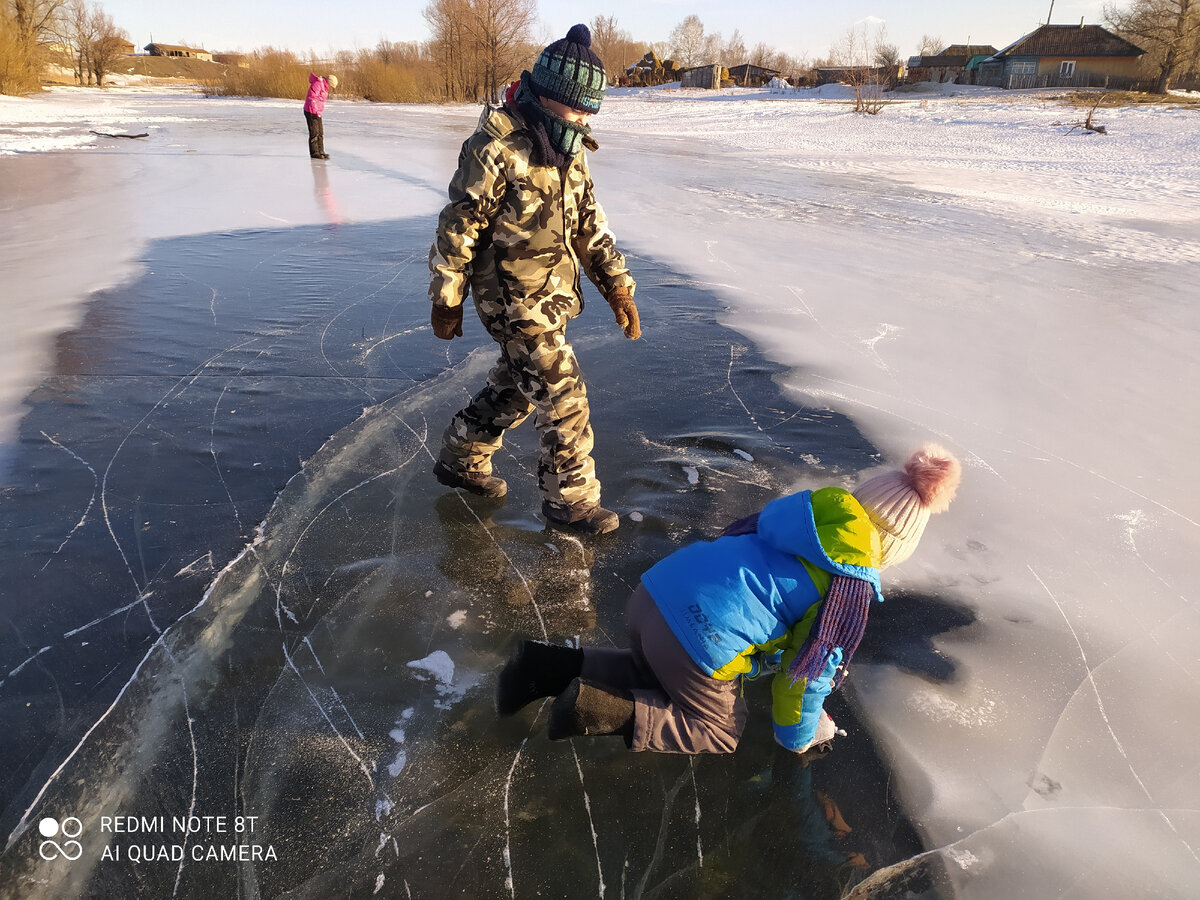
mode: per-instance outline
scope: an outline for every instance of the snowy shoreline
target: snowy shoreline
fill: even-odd
[[[664,260],[728,302],[726,321],[789,369],[782,388],[806,403],[850,414],[891,461],[931,436],[958,451],[968,468],[962,495],[890,585],[939,590],[974,601],[978,620],[967,630],[938,637],[937,651],[957,661],[959,677],[943,685],[887,665],[859,664],[848,685],[930,848],[942,848],[965,896],[1048,895],[1130,888],[1183,897],[1200,882],[1195,772],[1200,756],[1184,724],[1200,714],[1200,665],[1194,647],[1200,624],[1188,564],[1200,547],[1200,484],[1187,454],[1200,435],[1200,415],[1190,387],[1200,379],[1200,325],[1193,301],[1200,265],[1200,115],[1194,108],[1134,107],[1098,111],[1106,136],[1070,131],[1080,112],[1036,95],[995,92],[913,98],[874,117],[855,116],[835,101],[669,91],[614,92],[594,126],[602,149],[591,160],[598,193],[636,272],[639,255]],[[11,442],[25,396],[48,371],[55,337],[78,324],[89,291],[126,280],[149,241],[181,235],[432,216],[440,206],[459,146],[479,113],[475,107],[385,107],[335,102],[327,113],[328,169],[303,158],[302,120],[292,102],[231,100],[129,88],[100,93],[65,88],[34,99],[0,98],[7,299],[0,402],[0,441]],[[145,142],[82,136],[90,130],[150,131]]]

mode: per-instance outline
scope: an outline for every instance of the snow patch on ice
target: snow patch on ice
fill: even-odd
[[[687,476],[689,484],[694,485],[698,484],[700,479],[699,472],[697,468],[693,466],[684,466],[683,469]]]
[[[394,778],[399,776],[406,766],[407,760],[406,750],[399,750],[395,759],[388,767],[388,772],[390,776]]]
[[[962,850],[955,848],[948,848],[947,853],[954,862],[961,868],[965,870],[980,861],[974,854],[967,850]]]
[[[985,699],[975,704],[961,704],[946,696],[929,690],[916,690],[905,700],[908,708],[936,722],[956,724],[965,727],[986,727],[996,725],[1000,719],[1000,711],[995,700]]]
[[[441,685],[448,685],[452,683],[454,676],[454,662],[444,650],[437,650],[424,658],[408,662],[407,667],[432,675]]]
[[[467,610],[457,610],[448,616],[446,621],[452,629],[460,629],[466,622],[468,615]]]
[[[733,451],[734,454],[747,461],[754,461],[754,457],[749,453],[739,448],[735,448]]]
[[[408,662],[407,667],[413,669],[418,679],[424,681],[430,677],[434,680],[438,698],[433,705],[439,709],[448,709],[462,698],[473,683],[475,679],[460,679],[459,683],[455,685],[455,666],[449,655],[444,650],[437,650],[425,658]]]

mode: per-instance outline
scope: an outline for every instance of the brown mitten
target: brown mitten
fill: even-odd
[[[454,307],[445,307],[433,305],[431,315],[431,326],[436,337],[445,340],[451,340],[456,336],[462,336],[463,309],[461,304]]]
[[[623,330],[627,338],[635,340],[641,336],[639,314],[631,293],[629,289],[623,287],[615,290],[607,300],[614,313],[616,322]]]

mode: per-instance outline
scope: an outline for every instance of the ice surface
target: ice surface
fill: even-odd
[[[1200,881],[1198,625],[1193,586],[1200,502],[1188,450],[1197,439],[1199,184],[1196,113],[1166,108],[1101,111],[1106,136],[1071,133],[1077,112],[1029,94],[918,95],[876,117],[853,117],[838,97],[633,90],[606,100],[592,167],[601,197],[638,275],[646,338],[626,343],[595,296],[574,331],[596,410],[599,471],[623,529],[594,544],[541,530],[533,486],[531,432],[515,434],[500,465],[514,492],[499,510],[465,502],[429,479],[430,447],[492,360],[480,329],[448,345],[428,335],[423,270],[432,218],[476,109],[330,105],[328,166],[310,166],[295,104],[112,92],[1,102],[5,176],[6,393],[11,471],[0,508],[4,573],[0,674],[4,890],[31,896],[250,894],[657,896],[833,895],[870,871],[876,897],[905,888],[973,897],[1194,896]],[[893,573],[833,717],[850,732],[833,756],[805,769],[771,747],[761,696],[742,750],[732,760],[633,757],[602,741],[549,745],[539,709],[497,724],[489,684],[513,634],[621,644],[623,597],[652,560],[798,484],[842,482],[932,436],[958,452],[968,468],[959,500],[931,524],[917,556]],[[101,815],[254,814],[279,863],[118,865],[99,854],[129,838],[100,834]],[[37,821],[74,814],[85,823],[85,857],[68,868],[37,857]],[[88,128],[128,130],[147,124],[147,143],[82,137]],[[44,139],[72,141],[88,149],[38,153]]]

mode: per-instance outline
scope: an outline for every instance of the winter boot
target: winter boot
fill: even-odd
[[[542,507],[543,515],[552,524],[584,534],[598,535],[616,530],[620,523],[619,516],[614,512],[598,505],[582,509],[553,504],[544,500]]]
[[[496,710],[500,716],[510,716],[529,703],[540,698],[555,696],[565,690],[572,681],[579,676],[583,663],[583,650],[523,639],[500,673],[496,690]]]
[[[632,694],[627,691],[576,678],[554,702],[551,708],[547,729],[550,740],[563,740],[574,736],[621,735],[625,740],[626,746],[631,746],[633,737],[635,706]]]
[[[451,468],[439,459],[433,469],[433,473],[438,482],[446,486],[461,489],[480,496],[496,499],[503,498],[507,492],[507,484],[503,479],[494,476],[481,473],[471,473],[458,471]]]

